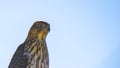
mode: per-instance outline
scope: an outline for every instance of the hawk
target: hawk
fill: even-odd
[[[8,67],[9,68],[49,68],[49,58],[47,46],[46,41],[46,37],[47,35],[50,31],[50,26],[47,22],[43,21],[36,21],[32,26],[29,31],[28,34],[27,38],[26,38],[25,42],[24,42],[19,46],[14,54]]]

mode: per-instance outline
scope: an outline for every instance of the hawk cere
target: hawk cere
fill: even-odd
[[[32,26],[30,29],[30,30],[26,39],[25,42],[24,42],[19,46],[14,54],[8,67],[9,68],[49,68],[49,58],[48,51],[46,43],[46,37],[47,35],[50,31],[50,26],[47,22],[41,21],[36,21]]]

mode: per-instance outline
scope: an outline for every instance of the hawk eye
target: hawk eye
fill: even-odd
[[[42,24],[40,24],[39,23],[38,28],[42,28]]]

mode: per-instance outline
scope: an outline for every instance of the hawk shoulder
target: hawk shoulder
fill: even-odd
[[[9,64],[8,68],[26,68],[27,62],[28,59],[24,56],[24,50],[25,44],[24,43],[20,45],[19,46],[14,54],[12,59],[11,60],[10,64]]]

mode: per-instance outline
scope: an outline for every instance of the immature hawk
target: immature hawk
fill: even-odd
[[[41,21],[36,21],[32,26],[30,29],[29,34],[28,32],[28,36],[25,41],[25,42],[20,45],[17,49],[11,60],[10,64],[9,64],[8,68],[49,68],[49,60],[48,51],[46,43],[46,37],[48,33],[50,30],[50,26],[47,22]]]

